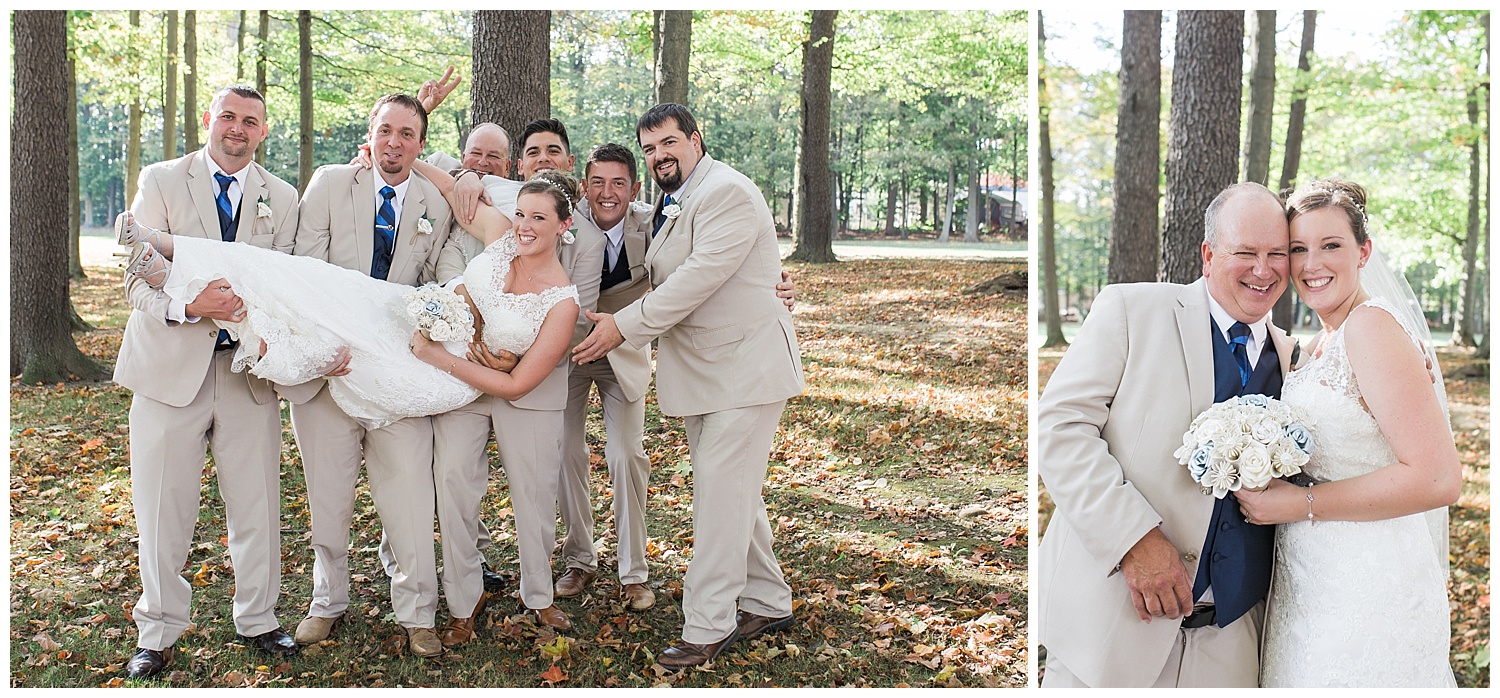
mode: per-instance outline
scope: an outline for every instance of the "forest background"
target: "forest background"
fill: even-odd
[[[1258,181],[1276,191],[1331,175],[1353,180],[1368,189],[1372,238],[1421,299],[1442,363],[1454,436],[1463,467],[1464,493],[1450,509],[1451,661],[1460,686],[1489,686],[1490,404],[1489,386],[1490,36],[1488,11],[1380,12],[1361,8],[1339,11],[1135,11],[1083,22],[1041,11],[1039,161],[1039,296],[1033,306],[1039,394],[1099,290],[1108,283],[1151,281],[1191,282],[1200,275],[1204,207],[1222,188],[1237,181]],[[1288,291],[1272,317],[1305,341],[1318,329],[1316,317]],[[1043,485],[1038,494],[1039,533],[1043,534],[1053,505]]]
[[[560,602],[576,629],[560,636],[537,627],[511,603],[492,603],[476,641],[436,663],[405,655],[375,553],[380,524],[361,487],[351,556],[358,620],[292,662],[270,665],[236,640],[229,620],[232,579],[212,459],[207,462],[196,542],[184,573],[195,587],[193,625],[171,670],[146,685],[491,686],[1017,686],[1026,684],[1026,459],[1025,230],[1028,18],[1025,12],[196,11],[22,11],[7,17],[14,42],[12,173],[12,235],[10,683],[14,686],[118,686],[136,635],[129,611],[139,593],[128,450],[128,392],[106,381],[128,311],[113,261],[83,254],[131,197],[138,168],[199,147],[198,118],[215,88],[232,82],[258,83],[267,99],[271,133],[260,156],[273,174],[300,185],[317,165],[347,162],[365,135],[368,108],[382,93],[416,90],[454,64],[465,80],[433,116],[427,148],[454,153],[470,124],[491,119],[517,135],[528,120],[550,115],[565,121],[580,166],[590,147],[611,140],[635,149],[634,120],[656,101],[682,101],[696,113],[710,153],[755,180],[775,214],[798,286],[796,320],[809,391],[789,403],[772,456],[765,496],[799,620],[794,630],[735,646],[713,671],[664,672],[652,660],[680,631],[681,576],[691,555],[691,473],[681,421],[663,418],[648,394],[648,561],[659,604],[647,614],[626,614],[605,579],[579,600]],[[295,625],[309,597],[308,515],[300,461],[287,427],[282,462],[284,575],[279,618]],[[513,575],[516,563],[507,487],[497,463],[483,510],[496,537],[491,566]],[[598,411],[588,423],[603,578],[611,574],[613,537]]]

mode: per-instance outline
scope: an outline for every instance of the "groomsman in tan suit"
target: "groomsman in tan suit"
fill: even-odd
[[[645,414],[645,393],[651,378],[650,347],[619,347],[608,353],[606,360],[571,367],[562,444],[563,471],[559,502],[567,533],[562,552],[567,571],[555,582],[555,594],[563,599],[580,595],[597,574],[598,558],[593,537],[593,513],[590,498],[590,462],[585,436],[585,420],[591,386],[597,386],[602,403],[607,439],[604,456],[611,476],[617,545],[617,570],[622,599],[627,609],[639,611],[654,606],[654,594],[647,586],[645,506],[650,464],[642,445]],[[652,209],[645,204],[631,205],[640,189],[635,155],[621,145],[610,143],[592,150],[586,163],[584,185],[587,202],[579,207],[580,227],[588,224],[602,231],[608,240],[597,305],[598,312],[613,313],[642,297],[651,287],[644,260],[652,224]]]
[[[279,459],[281,448],[279,408],[272,386],[248,373],[231,372],[236,345],[213,322],[241,320],[242,303],[221,279],[190,303],[175,301],[138,278],[127,276],[126,291],[132,307],[113,379],[134,392],[130,414],[130,451],[134,509],[139,535],[139,566],[143,590],[133,613],[139,634],[137,651],[126,665],[130,677],[146,677],[162,671],[173,658],[175,642],[190,623],[191,586],[181,576],[198,516],[205,445],[212,448],[225,509],[235,580],[233,615],[237,634],[260,649],[279,656],[296,655],[297,648],[274,616],[280,581]],[[297,222],[295,189],[253,162],[253,153],[268,133],[264,98],[251,87],[234,85],[217,91],[201,122],[208,132],[207,145],[200,151],[142,169],[132,210],[138,222],[179,235],[219,239],[291,252]]]
[[[598,360],[623,343],[639,350],[657,338],[657,395],[664,414],[685,417],[694,481],[694,557],[684,583],[685,622],[681,640],[656,656],[661,665],[676,669],[710,662],[738,639],[792,625],[791,594],[772,550],[772,537],[761,493],[770,450],[786,400],[801,393],[804,383],[790,310],[774,295],[780,267],[773,218],[760,192],[747,177],[707,156],[693,115],[682,105],[660,104],[639,119],[637,133],[648,167],[665,195],[658,204],[653,239],[644,259],[655,290],[614,314],[588,313],[597,326],[573,354],[580,364]]]
[[[349,533],[362,454],[371,492],[397,566],[391,581],[391,597],[396,619],[406,629],[413,654],[433,657],[443,652],[434,627],[438,590],[433,540],[434,494],[432,471],[433,434],[431,417],[408,418],[376,430],[366,430],[339,408],[321,380],[279,388],[292,404],[291,416],[307,481],[315,558],[313,594],[307,618],[297,627],[296,642],[310,645],[326,638],[347,611]],[[304,192],[294,252],[396,283],[416,285],[436,279],[436,262],[449,233],[450,214],[448,205],[435,185],[410,170],[425,145],[427,118],[419,102],[409,95],[393,94],[378,99],[371,113],[368,142],[375,167],[371,170],[352,164],[319,167]]]
[[[1037,562],[1038,640],[1048,650],[1042,687],[1256,687],[1258,680],[1258,651],[1270,571],[1269,531],[1245,524],[1232,499],[1206,497],[1173,455],[1195,415],[1262,378],[1275,394],[1293,358],[1294,340],[1270,324],[1268,314],[1288,282],[1288,230],[1280,200],[1263,186],[1246,183],[1227,188],[1207,208],[1202,246],[1203,278],[1191,284],[1117,284],[1105,288],[1038,401],[1038,470],[1058,506],[1041,542]],[[1241,334],[1250,371],[1248,384],[1229,348]]]
[[[554,605],[551,560],[555,539],[564,411],[567,400],[569,364],[566,359],[536,388],[515,402],[484,395],[470,405],[433,418],[437,437],[434,472],[438,482],[439,517],[444,533],[444,590],[453,619],[443,631],[443,640],[450,648],[472,639],[474,619],[489,598],[481,592],[482,549],[488,544],[488,533],[478,518],[479,502],[486,490],[489,471],[484,449],[491,427],[495,430],[500,458],[507,474],[521,560],[521,600],[541,623],[562,631],[571,628],[570,618]],[[593,308],[597,302],[606,243],[605,235],[591,225],[579,223],[573,243],[560,245],[559,258],[577,289],[581,308]],[[571,172],[574,165],[564,125],[553,118],[531,121],[521,133],[520,173],[527,181],[543,169]],[[437,268],[440,281],[456,277],[483,246],[466,232],[449,241]],[[589,322],[581,314],[573,338],[574,344],[588,333]],[[473,187],[478,177],[460,177],[455,187]],[[514,355],[502,356],[501,369],[514,365]],[[476,540],[479,546],[459,545],[460,540]]]

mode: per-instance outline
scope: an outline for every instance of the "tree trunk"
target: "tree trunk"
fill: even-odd
[[[837,262],[832,249],[833,227],[833,189],[829,158],[831,111],[831,74],[837,10],[815,10],[811,12],[808,39],[804,45],[800,140],[798,150],[797,189],[794,195],[797,209],[796,221],[793,227],[794,249],[788,259],[818,263]]]
[[[976,165],[968,170],[968,205],[966,209],[964,243],[977,243],[979,225],[986,198],[980,190],[980,174]],[[976,127],[971,127],[971,134],[974,134]]]
[[[1058,347],[1067,345],[1062,328],[1058,294],[1058,279],[1056,257],[1054,201],[1053,162],[1051,151],[1049,122],[1050,114],[1050,99],[1046,84],[1045,36],[1042,14],[1039,10],[1037,18],[1038,33],[1037,56],[1038,103],[1039,173],[1041,180],[1041,237],[1040,242],[1043,271],[1043,304],[1047,335],[1043,347]],[[1158,36],[1160,18],[1158,13]]]
[[[1480,230],[1480,215],[1481,153],[1479,133],[1479,98],[1480,88],[1476,85],[1468,90],[1466,108],[1471,136],[1469,147],[1470,158],[1469,177],[1469,191],[1465,238],[1463,246],[1464,274],[1460,280],[1459,303],[1455,317],[1452,344],[1461,347],[1476,347],[1475,335],[1478,323],[1474,322],[1474,312],[1476,305],[1476,291],[1479,280],[1477,271]]]
[[[470,124],[493,122],[518,136],[529,121],[549,117],[551,109],[550,70],[550,11],[512,11],[476,10],[474,14],[472,46],[472,75]],[[512,148],[519,149],[522,143],[514,142]]]
[[[246,33],[246,29],[247,11],[242,9],[238,13],[238,20],[236,24],[236,82],[242,82],[244,79],[244,41]]]
[[[182,126],[185,139],[185,153],[191,153],[200,149],[199,132],[201,125],[200,114],[197,110],[197,55],[196,10],[185,10],[183,22],[184,41],[183,50],[185,70],[183,75],[184,91],[184,100]]]
[[[689,70],[691,50],[692,10],[654,10],[653,14],[654,86],[653,98],[655,104],[672,103],[688,105],[690,83]]]
[[[1250,35],[1250,43],[1254,50],[1252,75],[1250,81],[1249,113],[1247,117],[1246,156],[1244,180],[1268,185],[1272,120],[1275,90],[1276,30],[1276,11],[1255,11],[1256,22]]]
[[[141,168],[142,109],[139,85],[133,84],[129,86],[131,101],[129,108],[128,131],[126,147],[126,170],[124,178],[126,201],[133,201],[138,184],[138,175]],[[132,41],[139,40],[140,10],[129,10],[129,23],[131,28],[130,37]]]
[[[299,48],[299,139],[298,180],[297,184],[299,195],[304,192],[314,171],[313,156],[314,120],[311,33],[311,11],[301,9],[298,13]]]
[[[1305,10],[1303,14],[1303,28],[1299,50],[1298,67],[1293,86],[1282,169],[1276,191],[1280,193],[1292,188],[1296,180],[1300,163],[1300,154],[1307,103],[1308,86],[1311,80],[1310,61],[1314,46],[1317,10]],[[1273,324],[1291,330],[1295,323],[1295,293],[1290,284],[1274,307],[1272,315]]]
[[[946,194],[946,204],[942,227],[937,240],[943,244],[949,241],[956,204],[957,170],[956,165],[950,163],[948,170],[948,180]]]
[[[1159,254],[1158,223],[1160,167],[1161,37],[1162,13],[1158,11],[1124,11],[1117,121],[1114,187],[1108,269],[1109,283],[1156,281]]]
[[[176,143],[177,139],[177,81],[179,69],[178,60],[178,10],[167,10],[167,34],[166,92],[163,104],[163,151],[162,160],[170,160],[177,157]]]
[[[108,377],[104,369],[77,348],[70,331],[71,308],[68,295],[67,230],[67,190],[45,176],[12,176],[11,181],[11,230],[27,233],[10,235],[12,268],[11,283],[11,372],[25,383],[51,383],[67,380],[93,380]],[[67,140],[67,30],[65,10],[13,12],[14,96],[11,130],[11,171],[15,173],[56,171],[56,145]]]
[[[1244,11],[1179,11],[1173,76],[1166,175],[1166,199],[1160,281],[1188,284],[1201,276],[1200,245],[1203,239],[1204,209],[1221,190],[1234,183],[1238,174],[1239,131],[1241,112]]]
[[[256,89],[265,97],[268,88],[267,83],[266,57],[269,38],[269,12],[265,10],[260,10],[259,15],[258,37],[256,51]],[[255,159],[256,163],[264,166],[266,160],[267,144],[264,140],[256,150]]]
[[[898,196],[897,183],[895,180],[887,181],[886,203],[885,210],[883,236],[890,237],[896,233],[895,220],[895,212],[897,204],[897,194]]]
[[[1488,318],[1490,310],[1488,293],[1490,282],[1488,271],[1489,262],[1491,258],[1490,215],[1486,212],[1483,217],[1482,234],[1484,242],[1480,259],[1486,260],[1486,272],[1480,275],[1479,291],[1476,296],[1478,306],[1475,311],[1477,348],[1476,357],[1488,360],[1491,343]],[[1478,101],[1485,114],[1484,125],[1481,133],[1484,149],[1481,163],[1490,163],[1490,132],[1489,127],[1491,112],[1489,106],[1490,89],[1488,85],[1490,51],[1484,53],[1485,61],[1481,73],[1485,78],[1482,96]],[[1484,198],[1484,204],[1479,209],[1484,212],[1489,211],[1490,171],[1486,166],[1485,175],[1485,186],[1480,187],[1479,192]],[[1482,38],[1480,45],[1489,47],[1489,11],[1481,14]]]
[[[71,49],[67,57],[66,114],[68,173],[68,256],[69,278],[80,280],[87,278],[81,263],[80,245],[81,211],[79,164],[77,84],[77,65]]]

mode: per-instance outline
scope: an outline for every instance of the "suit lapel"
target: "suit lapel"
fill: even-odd
[[[204,158],[195,153],[191,158],[188,170],[190,182],[188,187],[195,209],[199,216],[201,225],[207,238],[222,239],[216,199],[217,193],[217,184]]]
[[[1268,322],[1268,334],[1276,350],[1281,369],[1283,380],[1288,375],[1291,369],[1291,362],[1295,341],[1286,331],[1272,325]]]
[[[1214,394],[1213,348],[1210,330],[1206,283],[1202,279],[1185,287],[1178,297],[1178,305],[1175,311],[1179,333],[1182,343],[1192,405],[1192,413],[1196,415],[1212,406]]]
[[[715,163],[712,158],[705,154],[689,176],[689,180],[673,201],[682,207],[684,202],[688,200],[710,174],[711,170]],[[652,238],[646,254],[645,262],[649,264],[670,235],[674,227],[675,218],[668,218]],[[655,209],[658,213],[663,207],[663,198],[658,198]],[[655,217],[653,215],[652,226]]]
[[[645,227],[633,226],[631,220],[627,219],[626,229],[623,239],[622,250],[630,267],[632,281],[646,274],[644,261],[650,236],[650,230],[651,220],[646,221]]]
[[[375,219],[376,215],[371,178],[376,176],[372,170],[361,168],[356,171],[350,194],[351,198],[350,209],[354,214],[352,223],[357,260],[361,271],[370,275],[374,246],[373,240]]]
[[[399,279],[412,262],[411,250],[417,234],[417,222],[425,213],[425,194],[424,183],[416,174],[412,172],[402,206],[402,211],[394,242],[392,265],[388,279]]]
[[[254,229],[259,213],[259,203],[268,193],[264,185],[264,180],[254,163],[249,165],[240,206],[236,240],[248,242],[254,233]]]

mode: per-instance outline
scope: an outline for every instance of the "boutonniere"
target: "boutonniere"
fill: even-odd
[[[653,211],[653,208],[651,204],[643,201],[631,201],[630,206],[632,211],[638,213],[649,213]]]
[[[273,213],[271,208],[263,197],[257,201],[257,218],[268,218],[272,217]]]
[[[566,245],[574,244],[576,237],[572,231],[568,230],[563,233],[560,237],[561,242]]]
[[[421,234],[431,234],[433,231],[433,226],[431,221],[425,214],[417,221],[417,231]]]
[[[666,219],[675,219],[681,214],[682,208],[679,202],[674,202],[663,207],[662,214]]]

